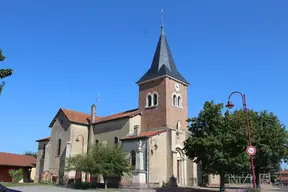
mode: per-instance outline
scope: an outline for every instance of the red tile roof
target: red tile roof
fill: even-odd
[[[34,156],[23,155],[8,153],[0,152],[0,165],[10,166],[23,167],[34,167],[36,164],[36,158],[32,157]]]
[[[152,137],[156,135],[161,133],[166,132],[166,129],[159,129],[161,130],[156,130],[144,132],[139,132],[141,133],[137,136],[133,135],[122,138],[119,140],[123,140],[132,139],[146,137]]]
[[[75,123],[88,124],[89,122],[90,116],[91,115],[80,112],[75,111],[62,108],[59,110],[63,111],[63,112],[69,120],[70,121]],[[96,121],[98,119],[100,118],[97,116],[95,116]]]
[[[286,176],[281,176],[283,177],[277,176],[276,180],[277,178],[277,180],[288,181],[288,177]]]
[[[104,122],[108,121],[122,118],[127,117],[132,117],[141,113],[138,109],[134,109],[126,111],[119,113],[103,117],[99,117],[98,120],[97,118],[95,124]]]
[[[36,140],[36,142],[49,141],[50,139],[50,137],[45,137],[47,138],[43,138]]]
[[[281,171],[274,174],[281,174],[279,173],[284,174],[288,174],[288,171],[286,170],[282,170],[284,171]]]
[[[56,117],[57,117],[60,112],[63,112],[70,122],[83,124],[87,124],[88,125],[90,121],[90,115],[85,113],[75,111],[62,108],[60,108],[60,109],[55,116],[49,126],[50,127],[52,127]],[[95,124],[104,122],[121,118],[127,117],[131,117],[135,115],[140,114],[140,111],[137,109],[134,109],[130,110],[115,114],[103,117],[95,116],[95,120],[96,120]]]

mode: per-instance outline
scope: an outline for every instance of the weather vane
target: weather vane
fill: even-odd
[[[164,27],[164,11],[165,10],[161,9],[161,26]]]
[[[96,99],[96,102],[97,104],[99,100],[100,102],[100,93],[98,91]]]

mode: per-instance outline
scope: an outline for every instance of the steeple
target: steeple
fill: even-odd
[[[162,17],[161,33],[160,36],[154,56],[150,69],[145,73],[137,83],[137,85],[155,78],[167,75],[185,84],[189,85],[189,84],[179,72],[178,72],[171,53],[164,31],[163,16]]]

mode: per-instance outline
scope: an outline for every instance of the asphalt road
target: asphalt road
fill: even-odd
[[[273,185],[273,187],[278,188],[280,189],[276,191],[279,191],[283,192],[286,191],[287,192],[288,190],[288,186],[277,185]]]
[[[10,187],[8,188],[19,190],[23,192],[75,192],[75,190],[74,189],[70,189],[58,187],[52,186],[20,186],[18,187]],[[278,189],[263,189],[260,191],[267,192],[288,192],[288,186],[284,186],[274,185],[273,188],[280,188]],[[233,192],[238,191],[235,189],[233,190],[229,189],[231,190],[226,189],[229,191]],[[111,190],[110,188],[109,192],[115,192],[118,190]],[[87,191],[95,191],[95,189],[93,190],[84,190]],[[100,190],[98,191],[102,191],[104,190]]]
[[[70,192],[74,191],[75,192],[75,190],[71,189],[64,188],[52,186],[18,186],[16,187],[9,187],[9,189],[14,189],[19,190],[23,192]]]

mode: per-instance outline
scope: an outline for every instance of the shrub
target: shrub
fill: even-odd
[[[71,188],[78,189],[84,189],[82,190],[90,189],[90,183],[88,182],[81,182],[80,180],[80,182],[76,180],[75,182],[70,185]]]
[[[12,183],[18,183],[22,178],[23,180],[23,173],[22,169],[17,169],[19,170],[14,169],[10,169],[8,173],[9,173],[9,174],[12,178]]]
[[[82,182],[82,184],[81,188],[85,190],[90,188],[90,183],[86,182]]]

